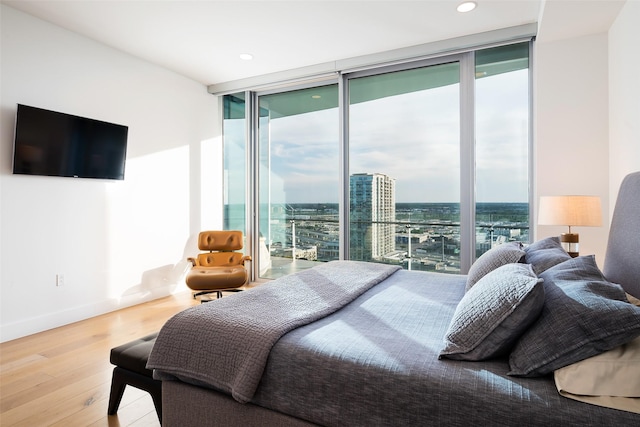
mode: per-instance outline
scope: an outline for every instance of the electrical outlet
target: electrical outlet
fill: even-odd
[[[56,277],[56,287],[57,285],[59,287],[64,286],[64,274],[57,274]]]

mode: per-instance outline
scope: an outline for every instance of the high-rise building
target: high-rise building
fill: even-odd
[[[381,259],[384,255],[395,251],[395,180],[383,174],[377,173],[372,174],[363,173],[350,175],[350,259],[355,260],[362,260],[367,261]]]

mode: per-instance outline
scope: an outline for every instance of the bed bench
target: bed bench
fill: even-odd
[[[114,415],[116,414],[126,386],[129,385],[147,391],[151,396],[160,422],[162,422],[162,407],[161,390],[162,382],[158,380],[153,379],[153,371],[146,368],[147,361],[150,353],[157,338],[158,332],[154,333],[119,346],[112,349],[110,355],[110,362],[115,365],[113,372],[111,388],[108,409],[108,415]]]

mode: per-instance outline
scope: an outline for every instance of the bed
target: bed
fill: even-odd
[[[385,265],[339,260],[287,276],[251,290],[185,310],[168,321],[161,330],[147,365],[162,382],[163,420],[164,426],[361,426],[410,425],[455,426],[640,425],[638,358],[640,343],[640,308],[631,302],[640,297],[640,172],[628,175],[621,187],[612,221],[605,263],[601,272],[592,256],[570,257],[562,251],[557,238],[543,239],[524,248],[514,243],[489,251],[475,262],[467,276],[408,271]],[[591,376],[593,363],[608,367],[629,356],[629,361],[619,369],[622,381],[606,370],[586,385],[574,384]],[[603,396],[584,396],[581,387],[596,388]],[[613,354],[613,363],[597,359]]]

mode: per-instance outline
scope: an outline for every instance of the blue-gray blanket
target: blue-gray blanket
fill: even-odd
[[[354,261],[334,261],[314,268],[293,274],[244,292],[183,311],[172,318],[161,329],[146,367],[154,370],[156,378],[167,379],[174,377],[229,392],[238,402],[247,402],[252,399],[262,376],[271,347],[287,332],[333,313],[397,271],[400,267]]]

